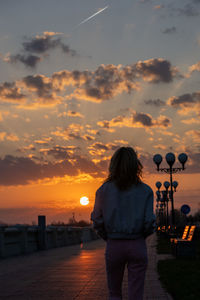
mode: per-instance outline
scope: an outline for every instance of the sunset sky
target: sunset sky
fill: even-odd
[[[183,152],[187,153],[188,159],[185,171],[173,176],[179,183],[175,199],[175,207],[179,209],[182,204],[189,204],[193,212],[200,208],[199,188],[200,162],[200,132],[199,128],[200,120],[200,54],[200,0],[112,0],[108,1],[98,0],[9,0],[0,2],[0,221],[12,223],[36,222],[38,214],[45,214],[48,222],[61,220],[68,221],[74,211],[77,220],[82,219],[88,220],[94,203],[95,192],[107,175],[108,163],[113,152],[120,146],[131,146],[136,149],[144,167],[144,181],[156,191],[154,182],[169,180],[169,175],[158,173],[152,159],[154,154],[159,153],[164,156],[169,152],[174,152],[176,156]],[[79,198],[86,195],[91,203],[85,207],[80,205]],[[94,17],[85,22],[83,21],[98,12]],[[163,160],[162,167],[168,166]],[[178,162],[174,166],[180,166]]]

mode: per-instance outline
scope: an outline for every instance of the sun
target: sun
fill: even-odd
[[[80,204],[83,205],[88,205],[89,204],[89,200],[88,197],[84,196],[80,198]]]

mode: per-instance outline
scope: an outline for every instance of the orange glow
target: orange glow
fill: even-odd
[[[88,197],[84,196],[80,198],[80,201],[81,205],[88,205],[89,204],[89,200]]]

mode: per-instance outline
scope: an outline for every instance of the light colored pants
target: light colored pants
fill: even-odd
[[[128,300],[141,300],[143,299],[145,275],[148,261],[147,256],[147,252],[146,243],[144,238],[140,238],[135,240],[118,240],[108,239],[107,241],[105,255],[106,266],[107,276],[107,281],[109,293],[109,300],[122,300],[122,284],[125,267],[127,264],[128,272]]]

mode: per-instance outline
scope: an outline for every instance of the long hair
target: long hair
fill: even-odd
[[[143,167],[137,156],[137,154],[132,147],[121,147],[114,153],[111,159],[109,167],[109,174],[105,182],[111,181],[115,183],[120,190],[125,190],[135,184],[136,185],[142,182],[141,178],[142,176],[142,169]]]

